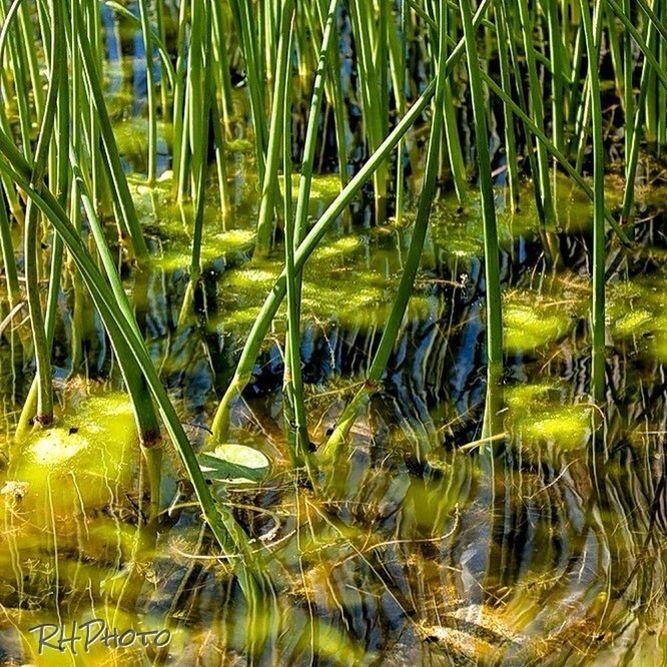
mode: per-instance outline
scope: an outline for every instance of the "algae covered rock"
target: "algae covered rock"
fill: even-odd
[[[109,565],[132,556],[138,528],[119,520],[128,504],[125,496],[133,489],[139,453],[138,442],[132,411],[126,394],[113,392],[88,397],[68,407],[52,428],[35,430],[22,441],[14,444],[9,467],[0,483],[0,519],[3,529],[0,535],[0,583],[5,585],[0,600],[10,605],[43,604],[43,597],[50,596],[54,586],[61,586],[70,591],[96,590],[109,575]],[[20,585],[16,577],[17,571],[25,575]],[[53,569],[56,558],[59,569]]]
[[[120,495],[126,492],[132,482],[138,454],[138,440],[130,403],[126,395],[121,393],[108,393],[87,398],[65,412],[52,428],[32,431],[24,442],[17,443],[4,483],[2,496],[6,507],[11,505],[14,512],[37,524],[61,520],[66,521],[73,516],[96,511],[116,501]],[[20,494],[9,494],[6,490],[20,488]]]

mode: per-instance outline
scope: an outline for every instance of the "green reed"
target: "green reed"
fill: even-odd
[[[260,255],[268,255],[271,244],[271,238],[274,228],[274,216],[280,197],[278,178],[282,143],[281,138],[285,125],[284,115],[286,110],[283,103],[287,88],[291,85],[290,48],[292,37],[291,31],[293,8],[293,0],[286,0],[281,3],[280,24],[280,37],[278,45],[272,101],[272,107],[264,177],[262,181],[261,198],[257,226],[256,253]]]
[[[365,138],[371,153],[377,149],[386,133],[388,115],[387,62],[385,51],[387,36],[387,20],[388,4],[386,0],[379,0],[377,13],[373,2],[350,3],[349,7],[352,29],[358,54],[357,63],[360,86],[360,98]],[[385,216],[387,181],[387,166],[381,163],[373,175],[374,196],[377,220],[383,221]]]
[[[507,180],[512,210],[516,211],[519,204],[519,170],[514,123],[514,117],[508,105],[505,101],[503,113],[505,153],[507,162]],[[512,72],[509,53],[507,46],[508,33],[506,27],[508,23],[505,4],[501,2],[494,3],[496,35],[498,46],[498,55],[501,83],[505,95],[511,98],[513,89],[511,80]]]
[[[498,374],[501,370],[503,358],[502,333],[501,294],[494,193],[488,146],[488,135],[481,75],[476,46],[471,7],[468,0],[461,0],[460,5],[462,24],[465,43],[473,112],[479,183],[482,200],[482,216],[484,227],[484,254],[485,268],[487,352],[488,365],[492,374]]]
[[[50,357],[39,290],[37,236],[38,210],[31,200],[26,206],[24,240],[24,249],[26,293],[31,324],[37,376],[37,407],[35,419],[38,423],[47,426],[53,421],[53,402]],[[58,95],[58,88],[62,80],[60,71],[65,65],[63,30],[53,30],[50,52],[50,82],[39,134],[30,181],[32,187],[41,192],[47,166],[49,145],[54,127]],[[52,0],[50,4],[51,22],[56,26],[61,20],[58,0]]]
[[[444,97],[443,104],[444,126],[449,164],[451,170],[454,189],[460,204],[464,205],[467,199],[467,171],[462,149],[453,91],[456,84],[454,79],[455,71],[454,69],[444,81]],[[444,25],[444,29],[449,38],[456,30],[456,24],[449,19],[451,8],[447,4],[442,13],[440,19]],[[445,44],[445,55],[449,54],[447,44]]]
[[[529,9],[527,0],[518,0],[518,14],[528,78],[528,93],[530,114],[538,128],[544,128],[544,112],[541,87],[539,82],[532,30],[533,22],[533,17]],[[555,217],[549,172],[549,164],[547,154],[543,145],[538,143],[536,147],[537,159],[537,172],[534,176],[538,198],[538,210],[545,225],[549,230],[553,228],[555,223]]]
[[[83,78],[95,112],[95,124],[90,126],[91,133],[99,131],[104,157],[103,165],[106,178],[111,191],[114,209],[117,213],[117,221],[120,229],[129,236],[135,256],[141,260],[147,256],[148,251],[122,166],[105,101],[99,72],[96,66],[95,52],[86,31],[80,29],[78,35],[72,35],[77,42],[76,46],[81,56],[80,60]],[[75,3],[72,7],[73,15],[78,15],[80,26],[82,18],[79,7]],[[95,182],[95,170],[91,167],[94,193],[98,192]],[[98,151],[94,151],[93,155],[97,155]]]
[[[284,187],[284,233],[287,309],[287,334],[285,344],[285,370],[284,374],[285,418],[288,444],[294,467],[309,463],[310,456],[309,447],[310,443],[308,432],[300,354],[301,344],[301,326],[300,313],[301,285],[295,270],[295,249],[298,238],[297,218],[293,215],[292,184],[292,157],[291,152],[292,140],[292,97],[288,87],[282,91],[282,115],[283,121],[282,148]],[[286,53],[291,54],[293,35],[291,28],[287,41]],[[290,23],[293,27],[293,18],[290,12]],[[280,101],[274,97],[274,103]]]
[[[591,101],[592,131],[594,160],[593,203],[593,248],[592,267],[593,275],[591,316],[592,324],[592,392],[596,401],[602,402],[605,394],[605,363],[604,359],[605,335],[605,288],[604,284],[605,268],[604,171],[604,152],[600,87],[597,64],[599,59],[600,42],[595,37],[595,29],[588,4],[581,0],[580,5],[588,62],[588,81]],[[604,9],[604,1],[597,8],[599,21]]]
[[[149,24],[149,5],[147,0],[138,0],[141,30],[146,62],[146,80],[147,92],[148,140],[147,177],[150,184],[155,180],[156,172],[157,144],[157,124],[156,91],[154,78],[153,47],[152,30]]]

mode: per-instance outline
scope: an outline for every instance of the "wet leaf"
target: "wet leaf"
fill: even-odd
[[[256,449],[238,444],[224,444],[219,446],[212,452],[204,453],[199,455],[200,466],[205,476],[213,480],[243,482],[260,482],[266,477],[269,467],[269,461],[266,456]]]

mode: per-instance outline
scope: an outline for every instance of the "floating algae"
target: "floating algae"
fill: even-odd
[[[170,271],[187,268],[191,264],[194,209],[191,200],[178,204],[173,195],[173,175],[167,172],[153,186],[147,186],[140,177],[130,177],[133,199],[143,226],[154,233],[160,249],[151,260],[154,266]],[[204,210],[204,232],[201,248],[201,264],[205,267],[221,260],[225,266],[231,263],[241,263],[247,259],[254,246],[257,199],[256,195],[235,209],[231,224],[222,226],[219,199],[211,194],[206,199]],[[340,180],[333,175],[313,176],[309,213],[316,216],[340,191]],[[344,237],[318,248],[313,255],[325,259],[354,251],[361,241],[354,237]],[[298,179],[297,174],[293,179],[296,186]]]
[[[566,388],[557,385],[538,383],[509,388],[505,390],[505,399],[508,409],[506,420],[506,425],[510,434],[517,438],[522,447],[527,449],[538,448],[542,445],[552,445],[556,451],[568,451],[582,447],[587,444],[592,432],[592,407],[587,404],[572,403],[568,401]]]
[[[654,314],[647,310],[641,308],[626,313],[618,318],[614,323],[614,333],[618,336],[622,338],[630,337],[634,335],[643,335],[651,325],[654,319]]]
[[[552,344],[561,342],[572,333],[578,322],[586,317],[586,306],[590,299],[590,286],[573,272],[562,270],[540,284],[539,289],[534,288],[531,281],[528,287],[520,286],[508,289],[503,295],[504,344],[506,351],[514,353],[539,353]]]
[[[134,116],[116,123],[113,127],[114,135],[119,152],[125,158],[134,162],[144,160],[146,155],[148,144],[148,119]],[[162,142],[165,151],[171,149],[173,138],[173,128],[171,124],[163,121],[157,121],[157,129],[158,145]]]
[[[585,445],[589,438],[591,431],[590,427],[591,423],[590,408],[583,408],[579,406],[552,406],[532,415],[524,421],[519,420],[515,423],[521,436],[524,445],[527,441],[537,443],[553,443],[562,450],[571,450]]]
[[[532,352],[561,339],[571,331],[576,321],[577,314],[576,309],[571,302],[556,301],[544,296],[533,290],[513,290],[504,296],[503,303],[504,342],[505,349],[510,352]]]
[[[151,232],[157,249],[151,257],[151,265],[169,272],[187,268],[191,265],[194,211],[192,202],[176,203],[172,193],[172,181],[168,175],[149,187],[136,177],[131,179],[133,200],[143,225],[147,232]],[[219,261],[224,265],[243,262],[247,258],[254,244],[254,231],[247,216],[238,215],[234,217],[234,225],[223,226],[220,215],[219,201],[213,198],[206,200],[204,211],[204,226],[207,232],[202,236],[201,255],[201,263],[203,267],[212,265]],[[249,226],[243,226],[245,221]]]
[[[434,203],[429,223],[429,232],[430,238],[437,252],[451,261],[456,260],[470,261],[483,256],[484,250],[484,230],[481,213],[481,204],[477,193],[471,192],[469,204],[464,211],[460,210],[458,202],[451,194]],[[533,237],[539,232],[539,222],[533,207],[529,205],[524,211],[516,213],[507,210],[497,213],[497,229],[499,246],[508,251],[519,237]],[[412,213],[405,217],[410,220]]]
[[[339,259],[344,260],[361,247],[362,242],[359,237],[351,236],[345,236],[337,239],[327,244],[319,246],[313,253],[312,258],[314,262]]]
[[[133,176],[128,179],[132,185],[132,197],[143,226],[154,235],[160,247],[159,251],[152,260],[153,264],[167,271],[187,268],[191,263],[194,208],[192,201],[177,202],[173,194],[174,185],[172,172],[165,172],[158,181],[151,186],[146,185],[141,177]],[[260,199],[254,189],[255,183],[245,180],[243,195],[223,224],[219,198],[210,187],[205,200],[201,260],[204,267],[220,260],[227,264],[232,260],[244,261],[253,249],[254,244],[257,210]],[[339,193],[340,183],[339,178],[326,175],[313,177],[311,195],[309,202],[309,214],[316,217]],[[280,253],[275,255],[282,258]]]
[[[368,261],[362,251],[365,246],[358,236],[344,236],[325,244],[312,255],[305,267],[302,300],[303,319],[320,323],[324,322],[365,329],[382,326],[389,315],[396,292],[400,276],[384,266],[382,253],[378,252]],[[245,332],[253,320],[283,268],[281,261],[275,258],[253,260],[252,264],[230,269],[223,274],[220,284],[221,312],[208,323],[211,331]],[[425,320],[431,315],[431,298],[417,290],[409,302],[407,317]],[[277,330],[283,330],[282,317],[285,310],[281,310],[274,324]]]
[[[225,271],[220,282],[220,290],[222,298],[219,315],[211,317],[208,322],[208,329],[213,332],[219,332],[245,333],[255,319],[260,308],[271,288],[280,274],[281,264],[273,259],[265,259],[252,262],[252,266],[236,268]],[[277,317],[276,325],[282,330],[282,319]]]
[[[214,264],[217,260],[224,259],[225,264],[232,262],[233,258],[250,252],[253,246],[254,238],[254,231],[243,229],[231,229],[227,231],[220,231],[205,235],[202,242],[201,251],[201,263],[204,267]],[[174,271],[191,266],[191,243],[188,237],[182,237],[179,242],[177,237],[170,240],[168,247],[164,249],[161,256],[154,259],[151,264],[166,271]]]
[[[22,442],[16,444],[4,482],[3,499],[26,520],[41,525],[53,519],[67,521],[73,516],[97,511],[117,501],[120,495],[125,493],[132,482],[138,449],[135,424],[130,404],[126,395],[120,392],[88,397],[67,410],[52,428],[34,431]],[[21,490],[19,494],[8,492],[13,488]],[[48,506],[48,517],[43,513]]]
[[[632,342],[642,354],[660,363],[667,361],[667,280],[663,273],[654,274],[627,281],[612,283],[608,288],[607,322],[614,341],[625,343]]]
[[[236,289],[249,292],[254,289],[259,289],[265,292],[273,285],[279,274],[280,265],[276,263],[263,262],[254,264],[252,268],[244,268],[228,272],[226,277],[225,284],[232,289]]]
[[[317,174],[312,176],[310,192],[308,204],[308,211],[310,215],[315,215],[321,212],[325,206],[331,203],[340,192],[341,188],[341,182],[339,176],[335,174]],[[298,173],[292,174],[292,197],[295,204],[297,200],[300,177]],[[283,190],[284,176],[280,175],[279,179],[281,190]]]
[[[521,352],[532,351],[560,338],[566,330],[562,318],[555,314],[551,315],[539,312],[533,307],[516,303],[505,303],[503,310],[504,338],[505,350],[512,352]]]

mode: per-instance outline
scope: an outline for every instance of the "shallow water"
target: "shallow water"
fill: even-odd
[[[0,342],[0,391],[6,435],[0,479],[0,659],[3,664],[76,665],[411,664],[656,664],[667,657],[665,499],[667,245],[661,200],[646,192],[631,251],[610,243],[607,367],[611,406],[602,414],[588,397],[589,343],[587,330],[589,206],[564,183],[559,186],[559,266],[546,263],[534,210],[511,215],[498,191],[507,362],[501,384],[488,392],[485,366],[481,222],[474,194],[464,214],[447,196],[436,205],[416,289],[384,382],[353,429],[323,497],[291,472],[282,425],[283,313],[279,314],[241,402],[234,409],[230,441],[261,450],[271,464],[262,482],[212,483],[217,499],[231,507],[258,549],[265,549],[275,590],[252,609],[245,603],[230,563],[219,558],[168,443],[164,447],[160,528],[139,528],[144,482],[129,404],[121,392],[119,371],[92,305],[70,285],[62,297],[55,353],[61,414],[58,428],[16,446],[10,440],[32,373],[26,331],[6,330]],[[228,383],[248,328],[280,268],[279,254],[261,262],[251,259],[254,183],[243,175],[250,150],[241,136],[233,172],[233,216],[223,221],[214,197],[207,208],[203,284],[195,296],[195,315],[180,328],[177,322],[188,279],[191,212],[172,203],[168,179],[150,190],[134,178],[132,190],[155,259],[144,275],[124,264],[124,279],[153,358],[195,445],[203,444],[218,398]],[[360,380],[379,341],[410,238],[411,210],[402,226],[374,226],[363,202],[338,223],[306,266],[302,356],[313,444],[321,445]],[[129,167],[134,167],[142,136],[136,107],[117,135]],[[108,85],[121,107],[136,104],[123,69]],[[335,178],[317,178],[314,217],[337,192]],[[72,359],[71,340],[81,341],[81,359]],[[51,636],[46,624],[63,626],[66,633]]]
[[[564,266],[548,269],[541,255],[538,231],[527,219],[506,219],[502,257],[507,358],[503,385],[487,397],[483,347],[483,288],[477,242],[480,221],[474,205],[462,215],[445,201],[436,208],[418,285],[384,384],[356,424],[325,499],[299,482],[290,471],[281,424],[282,318],[278,317],[243,401],[235,409],[230,440],[257,448],[271,461],[265,481],[214,487],[219,499],[231,506],[256,543],[270,553],[277,598],[248,611],[228,565],[216,558],[208,536],[199,529],[198,513],[167,445],[162,486],[166,509],[158,532],[137,529],[139,460],[129,406],[118,388],[118,373],[94,314],[85,318],[83,373],[90,379],[65,379],[71,359],[63,355],[59,396],[64,409],[59,428],[25,443],[18,453],[8,444],[2,491],[4,531],[0,580],[3,660],[41,664],[142,664],[152,662],[182,664],[309,664],[316,659],[320,664],[606,664],[623,660],[639,665],[665,650],[665,589],[664,440],[666,416],[664,362],[665,262],[664,213],[652,210],[637,231],[641,244],[626,255],[609,280],[608,374],[614,405],[602,416],[588,398],[588,345],[585,322],[589,290],[582,251],[587,225],[559,234]],[[157,260],[147,276],[126,276],[151,352],[195,442],[203,441],[219,392],[225,387],[250,320],[279,270],[279,261],[250,261],[242,224],[209,236],[211,252],[194,319],[181,329],[175,325],[188,274],[175,264],[179,219],[144,215]],[[405,248],[411,229],[375,228],[352,222],[333,232],[306,272],[302,353],[313,442],[323,442],[376,346],[400,268],[398,248]],[[75,659],[47,645],[39,656],[39,625],[81,623],[103,618],[110,629],[171,632],[165,649],[136,639],[124,650],[96,639],[85,652],[81,645],[101,628],[101,621],[78,630]],[[2,339],[3,391],[8,432],[26,389],[21,337],[18,331]],[[71,331],[63,325],[63,351]],[[469,241],[464,253],[456,239]]]

